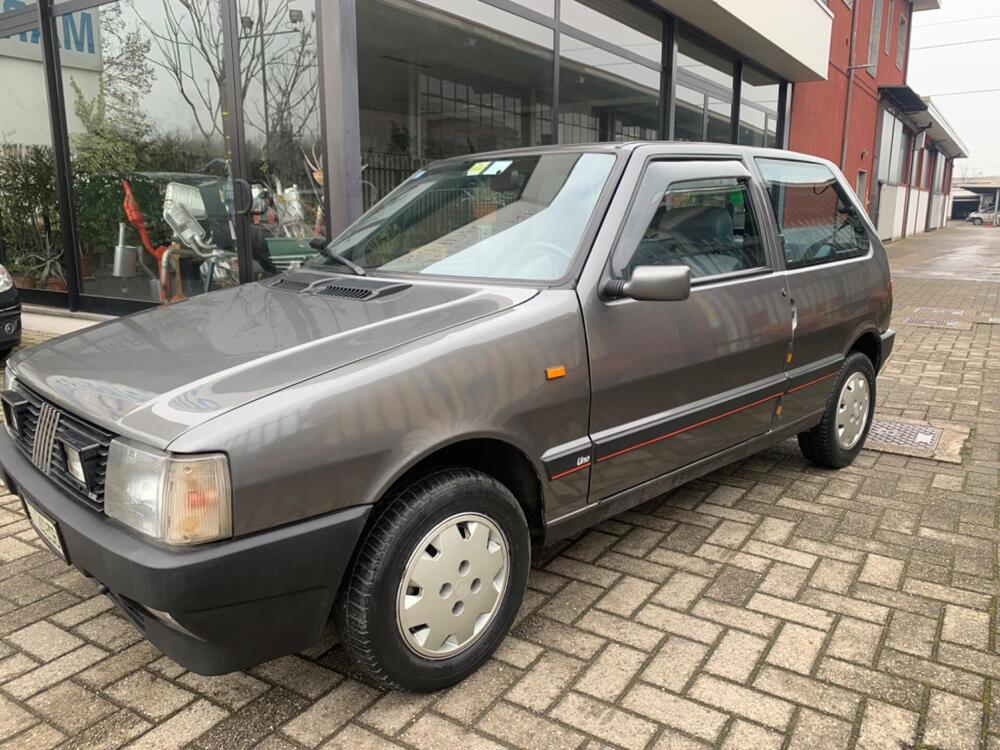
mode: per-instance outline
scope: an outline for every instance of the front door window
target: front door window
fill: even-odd
[[[747,185],[735,179],[723,179],[688,182],[672,185],[664,194],[649,224],[632,253],[625,252],[613,261],[614,273],[621,278],[628,278],[637,266],[685,265],[689,267],[692,279],[732,273],[765,267],[767,263],[763,245],[752,213],[749,209],[750,199]]]

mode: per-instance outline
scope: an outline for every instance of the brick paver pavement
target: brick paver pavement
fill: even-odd
[[[434,695],[382,694],[352,675],[331,631],[315,649],[238,674],[210,679],[186,672],[139,637],[89,581],[45,552],[12,496],[0,498],[0,747],[182,747],[215,748],[262,747],[565,748],[614,746],[624,748],[978,748],[1000,750],[1000,636],[998,632],[998,470],[1000,466],[1000,319],[1000,268],[1000,231],[959,227],[900,243],[889,249],[896,272],[896,355],[879,380],[880,415],[952,420],[974,428],[961,466],[866,451],[850,469],[832,473],[807,466],[792,442],[742,462],[613,519],[539,556],[519,621],[495,658],[458,688]],[[913,308],[961,309],[964,325],[949,329],[902,325],[904,317],[942,315]]]

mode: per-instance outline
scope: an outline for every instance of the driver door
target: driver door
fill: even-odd
[[[590,498],[599,500],[722,451],[770,430],[785,380],[784,366],[792,333],[791,310],[771,244],[765,241],[761,209],[766,210],[766,198],[741,161],[665,161],[652,158],[645,164],[621,230],[600,281],[583,304],[591,364],[592,389],[591,436],[594,445]],[[687,265],[692,278],[690,298],[671,302],[602,299],[600,289],[608,280],[629,278],[636,266]]]

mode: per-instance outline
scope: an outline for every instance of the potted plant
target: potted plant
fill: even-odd
[[[472,204],[475,217],[478,220],[483,218],[497,211],[501,203],[501,195],[486,184],[480,184],[468,191],[469,197]]]
[[[57,266],[53,266],[49,274],[45,279],[46,288],[51,291],[66,292],[68,289],[61,267]]]
[[[91,280],[94,278],[94,272],[96,256],[96,252],[81,249],[80,260],[80,275],[82,279]]]
[[[44,288],[54,291],[67,291],[67,285],[61,262],[61,252],[44,256],[33,256],[32,258],[36,263],[31,272]]]
[[[20,289],[32,289],[36,287],[37,281],[36,277],[32,273],[33,267],[27,256],[16,256],[9,259],[5,265],[10,273],[16,287]]]

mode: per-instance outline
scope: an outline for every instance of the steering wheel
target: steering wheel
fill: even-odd
[[[829,247],[842,252],[846,249],[836,240],[836,235],[831,235],[830,237],[821,239],[809,245],[803,252],[803,260],[810,261],[818,257],[821,250],[825,247]]]

